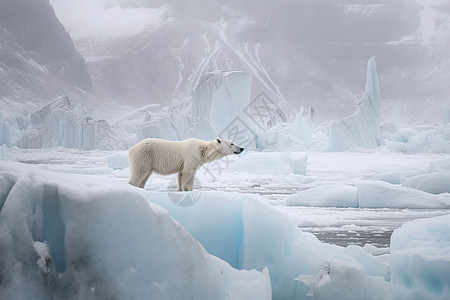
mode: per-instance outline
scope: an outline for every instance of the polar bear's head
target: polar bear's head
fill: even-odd
[[[232,141],[224,139],[218,138],[217,137],[216,141],[219,152],[220,152],[225,155],[239,154],[245,149],[233,143]]]

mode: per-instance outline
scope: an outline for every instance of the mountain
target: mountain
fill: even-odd
[[[77,51],[69,35],[57,18],[48,0],[0,0],[0,9],[0,108],[9,109],[18,103],[24,104],[24,106],[46,103],[62,94],[67,94],[76,98],[85,99],[88,92],[92,92],[92,83],[83,58]]]
[[[270,2],[234,0],[225,2],[217,0],[202,1],[174,0],[169,1],[137,0],[81,1],[70,5],[61,0],[50,0],[58,15],[74,38],[76,47],[85,58],[96,89],[109,99],[138,106],[158,103],[167,105],[186,101],[199,82],[202,75],[215,70],[232,69],[253,74],[252,98],[262,91],[275,101],[286,100],[298,109],[312,107],[321,120],[337,119],[348,116],[354,111],[364,87],[367,59],[376,56],[380,80],[383,118],[388,119],[397,114],[406,122],[442,122],[441,107],[450,105],[450,73],[446,71],[450,68],[450,5],[447,1],[407,0],[285,0]]]

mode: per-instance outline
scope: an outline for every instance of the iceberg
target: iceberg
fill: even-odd
[[[271,299],[271,288],[268,271],[265,267],[259,272],[255,270],[236,270],[227,263],[207,253],[199,243],[162,208],[145,200],[135,189],[128,185],[97,177],[49,172],[41,168],[14,162],[0,162],[0,268],[1,272],[0,299],[244,299]]]
[[[392,282],[394,286],[394,299],[450,299],[450,214],[442,216],[416,220],[406,223],[400,228],[395,230],[391,237],[391,270]]]
[[[208,140],[214,139],[224,131],[238,117],[246,122],[248,118],[244,112],[245,108],[250,104],[251,89],[252,81],[252,75],[250,74],[238,71],[221,71],[207,74],[201,77],[199,83],[192,92],[192,111],[193,127],[191,128],[192,136],[203,139]]]
[[[61,146],[68,148],[77,148],[86,150],[95,149],[113,150],[126,148],[126,144],[117,138],[117,134],[104,119],[99,119],[99,114],[69,100],[68,96],[62,96],[55,99],[48,104],[30,114],[30,124],[17,143],[18,146],[24,148],[48,148]]]
[[[376,68],[375,58],[373,57],[368,61],[366,86],[357,110],[354,114],[344,119],[333,124],[330,130],[327,151],[339,151],[376,148],[381,145],[380,121],[381,115],[381,101],[379,81]]]

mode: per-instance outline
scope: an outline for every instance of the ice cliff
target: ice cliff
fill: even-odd
[[[379,81],[376,68],[375,58],[373,57],[368,61],[367,72],[367,77],[365,91],[362,96],[358,108],[354,114],[344,119],[333,124],[330,130],[327,151],[336,151],[355,150],[359,148],[368,149],[379,147],[381,143],[380,125],[381,109],[381,101]]]

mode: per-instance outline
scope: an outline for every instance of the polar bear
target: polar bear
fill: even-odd
[[[207,141],[196,139],[191,139],[180,141],[172,141],[154,138],[147,138],[130,148],[128,154],[129,158],[130,172],[129,184],[143,189],[147,181],[153,172],[163,175],[178,173],[178,191],[192,191],[194,179],[196,172],[203,164],[229,155],[241,153],[245,148],[235,145],[232,141],[218,138],[212,141]]]

